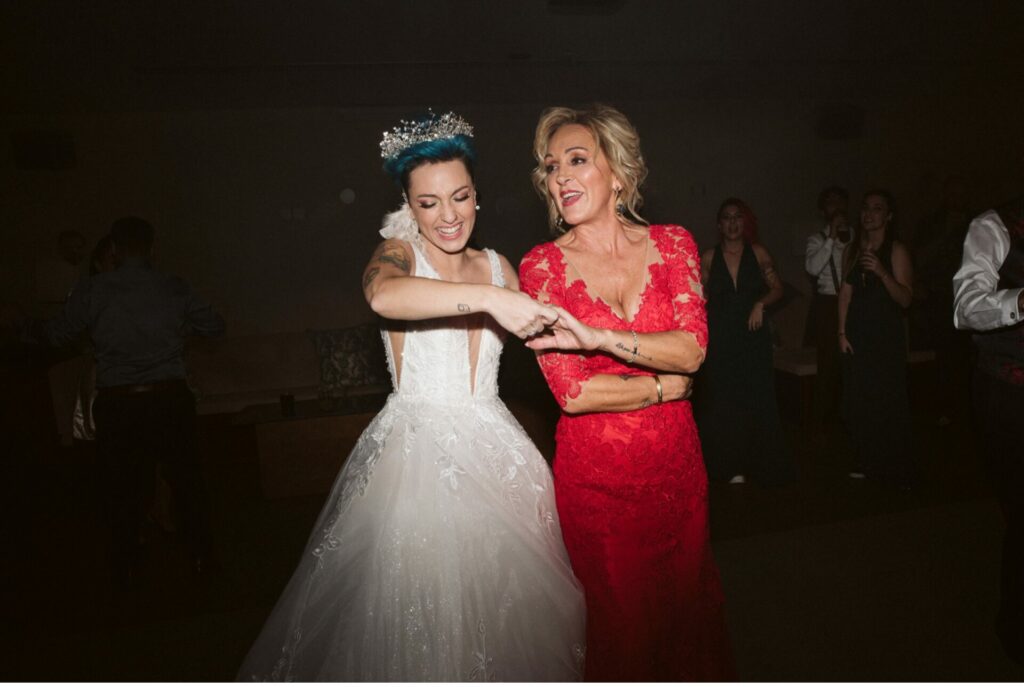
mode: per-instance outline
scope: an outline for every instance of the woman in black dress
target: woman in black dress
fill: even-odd
[[[856,478],[867,478],[903,488],[912,487],[919,477],[912,453],[906,367],[907,345],[903,313],[912,301],[912,267],[909,251],[893,237],[894,204],[891,195],[883,190],[873,190],[865,194],[861,212],[860,236],[849,244],[844,255],[844,281],[838,296],[839,346],[844,358],[843,399],[844,419],[852,442],[855,464],[849,476]]]
[[[769,330],[764,321],[764,307],[782,298],[783,288],[770,255],[763,245],[744,239],[745,225],[750,214],[746,204],[730,197],[721,204],[718,214],[719,244],[702,255],[702,271],[707,307],[709,338],[707,356],[696,387],[697,418],[707,470],[711,479],[743,484],[749,476],[762,485],[777,485],[793,480],[796,475],[795,464],[782,430],[775,393],[772,345]]]

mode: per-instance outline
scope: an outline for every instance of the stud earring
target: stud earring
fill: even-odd
[[[478,211],[481,209],[480,205],[478,204],[475,205],[475,210]]]

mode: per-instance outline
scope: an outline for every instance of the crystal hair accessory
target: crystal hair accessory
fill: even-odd
[[[415,121],[401,120],[399,126],[395,127],[389,132],[385,132],[380,143],[381,157],[385,159],[393,158],[406,148],[423,142],[444,139],[458,135],[473,136],[473,128],[463,119],[451,111],[439,116],[428,110],[429,116],[422,120]]]
[[[407,202],[403,202],[400,208],[387,214],[383,219],[380,235],[386,239],[395,239],[411,241],[418,237],[419,232],[417,223]]]

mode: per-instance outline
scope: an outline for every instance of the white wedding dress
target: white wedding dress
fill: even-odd
[[[573,575],[562,540],[549,467],[498,396],[497,374],[504,333],[491,319],[481,334],[475,385],[470,382],[469,334],[463,322],[449,319],[406,323],[403,350],[395,352],[385,331],[384,340],[395,391],[359,439],[335,483],[297,569],[240,669],[239,679],[283,681],[565,681],[582,679],[585,637],[585,609],[582,589]],[[417,277],[439,278],[414,239]],[[494,285],[505,285],[497,255],[488,249]],[[402,360],[400,386],[395,367],[396,353]]]

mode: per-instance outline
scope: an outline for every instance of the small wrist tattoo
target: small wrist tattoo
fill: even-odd
[[[466,304],[461,303],[457,304],[458,311],[462,313],[467,313],[471,312],[471,307],[467,304]]]

